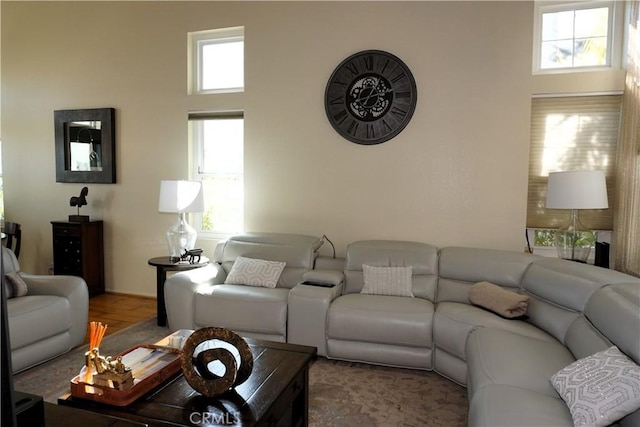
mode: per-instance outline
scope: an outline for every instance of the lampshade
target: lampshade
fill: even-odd
[[[163,180],[160,185],[159,206],[158,208],[159,212],[179,213],[192,212],[204,212],[204,203],[202,191],[202,183],[198,181],[173,181]]]
[[[581,170],[577,171],[571,171],[553,172],[549,173],[547,191],[546,208],[553,209],[601,209],[608,208],[607,191],[604,171],[598,170]]]

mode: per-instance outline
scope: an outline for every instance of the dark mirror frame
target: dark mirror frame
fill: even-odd
[[[54,111],[55,144],[56,156],[56,182],[79,183],[116,183],[115,142],[115,108],[99,108],[93,109],[59,110]],[[101,121],[100,133],[102,162],[102,171],[73,171],[70,167],[70,143],[67,128],[67,123],[81,121]]]

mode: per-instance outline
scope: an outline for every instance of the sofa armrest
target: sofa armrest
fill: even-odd
[[[211,263],[203,267],[174,274],[166,279],[164,286],[167,319],[170,330],[174,331],[180,329],[195,329],[194,319],[195,313],[195,294],[201,292],[205,292],[208,287],[223,283],[226,278],[226,273],[220,264],[215,263]]]
[[[24,280],[28,288],[28,295],[51,295],[66,298],[69,302],[71,314],[71,325],[70,329],[71,341],[77,345],[82,343],[86,336],[88,320],[89,296],[87,285],[84,279],[76,276],[60,275],[36,275],[23,273],[19,273],[20,277]]]
[[[83,278],[77,276],[57,275],[37,275],[20,272],[19,276],[24,280],[28,287],[28,295],[54,295],[68,298],[69,296],[83,288],[88,296],[87,285]]]
[[[338,285],[344,281],[344,274],[342,271],[334,270],[311,270],[303,273],[303,280],[305,281],[323,283]]]
[[[343,283],[342,282],[332,287],[310,286],[302,284],[296,285],[289,293],[288,302],[287,341],[290,343],[317,347],[318,355],[327,356],[326,341],[326,323],[327,313],[330,305],[333,300],[342,294],[343,287]]]

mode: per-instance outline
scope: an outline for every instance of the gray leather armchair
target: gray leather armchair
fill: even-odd
[[[14,373],[21,371],[62,354],[81,344],[85,340],[88,318],[88,292],[86,283],[82,278],[73,276],[56,276],[27,274],[20,271],[20,266],[14,252],[2,246],[4,273],[17,272],[27,285],[28,295],[7,299],[7,312],[11,347],[12,365]]]

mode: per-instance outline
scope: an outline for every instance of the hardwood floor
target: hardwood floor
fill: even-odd
[[[98,321],[108,325],[105,336],[114,333],[140,321],[156,316],[156,298],[123,294],[105,293],[96,296],[89,299],[89,315],[88,321]],[[85,345],[89,340],[88,332],[85,341]],[[87,331],[90,329],[87,324]]]

